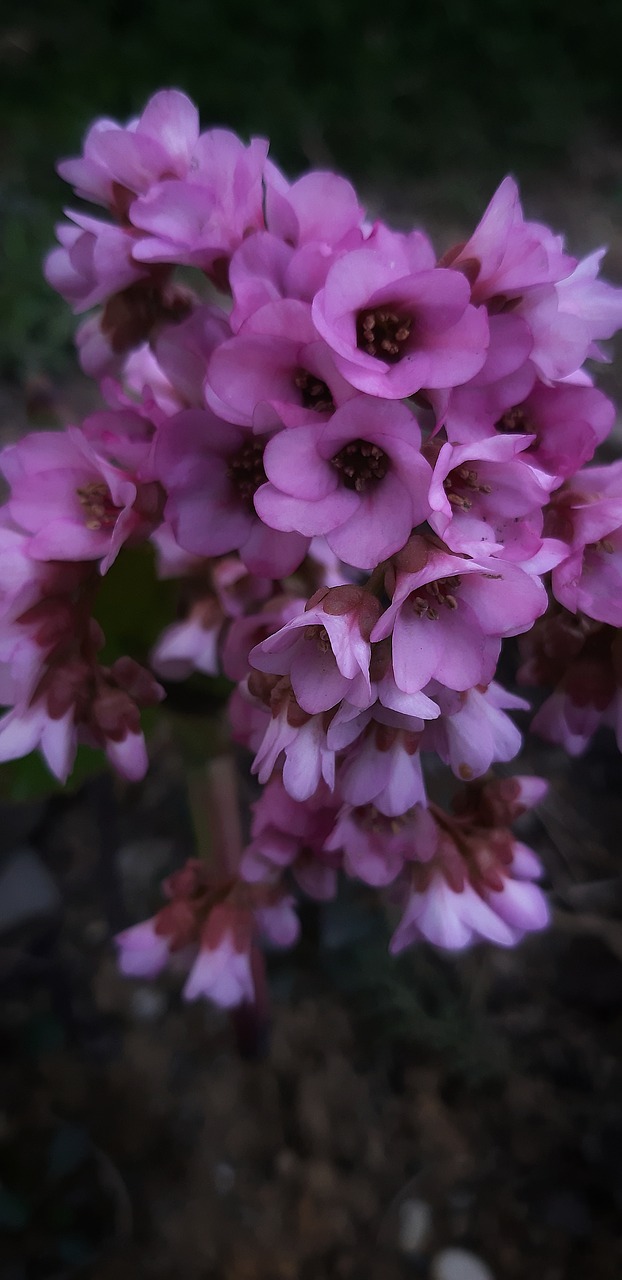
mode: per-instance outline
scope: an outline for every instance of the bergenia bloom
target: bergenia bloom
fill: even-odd
[[[0,520],[0,761],[38,751],[61,782],[70,775],[79,745],[98,749],[130,783],[143,777],[149,762],[140,714],[165,696],[152,672],[170,681],[193,678],[187,694],[170,687],[174,707],[217,705],[229,680],[228,725],[237,760],[225,746],[225,713],[218,711],[217,755],[206,768],[206,811],[213,817],[209,859],[192,859],[164,883],[162,909],[117,938],[121,972],[146,979],[168,967],[183,974],[183,997],[246,1010],[235,1025],[266,1021],[261,946],[289,946],[299,934],[294,895],[331,899],[341,871],[402,908],[391,950],[422,941],[457,951],[480,940],[510,947],[549,918],[537,857],[509,828],[544,795],[542,779],[490,775],[518,755],[527,702],[497,681],[504,639],[521,636],[520,682],[540,689],[532,729],[577,755],[601,725],[622,737],[622,461],[586,467],[610,433],[616,411],[585,366],[622,324],[622,291],[599,278],[602,249],[578,261],[551,229],[524,216],[514,179],[504,179],[474,230],[441,256],[425,233],[368,221],[355,188],[340,174],[316,170],[290,182],[267,157],[268,144],[217,128],[202,132],[196,107],[177,89],[157,93],[127,126],[102,118],[87,132],[81,156],[62,163],[60,173],[99,211],[67,212],[46,265],[47,279],[83,317],[75,337],[82,368],[100,383],[103,401],[78,427],[31,433],[2,451],[0,467],[9,490]],[[245,752],[257,792],[246,848],[234,774]],[[116,650],[141,614],[151,669]],[[140,579],[126,620],[114,591],[134,574]],[[438,804],[452,772],[464,785],[448,812]],[[110,659],[99,622],[115,608],[118,631],[109,627]]]
[[[339,371],[353,386],[373,396],[399,400],[426,388],[455,386],[468,382],[483,366],[490,337],[486,312],[471,305],[469,284],[461,274],[435,267],[429,243],[416,234],[393,244],[390,249],[360,248],[339,258],[330,269],[325,284],[313,303],[313,318],[319,333],[333,350]]]
[[[477,561],[442,551],[429,540],[416,535],[396,558],[395,582],[391,602],[372,632],[372,640],[381,640],[391,634],[393,643],[393,667],[397,686],[406,692],[416,692],[434,678],[452,689],[463,690],[492,680],[502,638],[527,630],[546,608],[546,595],[542,584],[517,566],[501,560]]]
[[[8,510],[14,521],[31,535],[28,550],[32,558],[46,560],[100,560],[102,574],[110,567],[127,539],[148,536],[161,516],[161,499],[159,487],[155,482],[140,486],[129,474],[112,465],[95,451],[79,429],[69,428],[65,434],[33,433],[5,449],[0,457],[0,468],[12,487]]]
[[[294,570],[301,563],[310,540],[298,531],[281,533],[266,525],[256,512],[253,499],[266,478],[264,465],[265,437],[255,437],[250,429],[219,420],[208,410],[186,410],[175,416],[160,433],[156,447],[155,467],[169,494],[165,512],[182,547],[196,555],[215,556],[237,550],[250,571],[270,577],[280,577]]]
[[[420,431],[408,407],[357,396],[339,408],[325,425],[303,426],[280,432],[269,441],[264,454],[264,466],[269,483],[257,490],[254,503],[262,519],[273,528],[289,532],[298,531],[309,535],[324,534],[331,549],[344,560],[358,568],[371,569],[384,558],[403,547],[413,527],[426,518],[429,510],[427,495],[431,469],[420,452]]]

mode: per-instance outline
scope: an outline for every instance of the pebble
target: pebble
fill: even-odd
[[[38,854],[26,846],[14,851],[4,863],[0,871],[0,933],[41,918],[53,916],[60,910],[62,900],[58,886]]]
[[[132,1013],[138,1021],[147,1022],[156,1021],[166,1012],[167,1001],[165,993],[156,987],[138,986],[131,993],[130,1004]]]
[[[431,1273],[433,1280],[494,1280],[493,1275],[486,1263],[475,1254],[459,1247],[452,1247],[443,1250],[436,1255],[432,1263]]]
[[[235,1169],[229,1164],[225,1162],[219,1162],[214,1166],[213,1173],[213,1179],[215,1188],[218,1194],[222,1196],[227,1195],[234,1189],[236,1178]]]
[[[402,1202],[399,1209],[398,1241],[400,1250],[406,1254],[415,1254],[421,1250],[430,1232],[432,1221],[431,1207],[424,1201],[416,1199],[409,1199]]]

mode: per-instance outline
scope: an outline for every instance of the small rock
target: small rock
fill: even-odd
[[[58,886],[38,854],[28,847],[23,847],[11,854],[0,870],[0,933],[43,917],[54,916],[60,909],[62,900]]]
[[[228,1195],[233,1190],[236,1179],[235,1169],[229,1164],[225,1162],[219,1162],[214,1166],[213,1175],[214,1186],[218,1194],[222,1196]]]
[[[431,1272],[433,1280],[493,1280],[493,1275],[487,1265],[478,1256],[467,1250],[457,1247],[452,1247],[443,1250],[437,1254],[433,1260]]]
[[[130,1005],[132,1013],[137,1020],[144,1022],[155,1021],[164,1015],[166,1008],[167,1002],[165,993],[156,987],[138,986],[132,991]]]
[[[432,1223],[432,1215],[430,1206],[424,1200],[412,1199],[407,1199],[400,1205],[399,1214],[398,1241],[400,1250],[406,1254],[414,1254],[420,1251],[429,1235]]]

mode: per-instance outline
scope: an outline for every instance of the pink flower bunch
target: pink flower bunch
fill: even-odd
[[[196,109],[181,92],[164,91],[127,127],[102,119],[87,133],[82,155],[59,166],[79,197],[103,208],[104,216],[70,212],[46,265],[47,278],[85,319],[76,336],[83,367],[100,381],[106,407],[60,434],[33,434],[4,451],[0,464],[10,490],[0,526],[0,660],[7,712],[0,724],[0,755],[7,760],[39,745],[54,772],[66,778],[79,741],[101,746],[125,777],[140,777],[147,764],[138,711],[163,696],[159,683],[129,658],[100,666],[96,587],[128,545],[151,543],[161,577],[180,581],[180,612],[155,642],[150,665],[164,681],[223,672],[235,685],[230,704],[232,737],[248,749],[262,790],[238,865],[220,878],[194,862],[167,883],[168,906],[119,938],[122,971],[149,977],[175,957],[188,973],[186,996],[206,995],[227,1007],[253,999],[258,938],[288,945],[295,938],[292,887],[322,900],[336,893],[340,871],[386,893],[403,911],[391,945],[397,951],[419,938],[455,950],[481,938],[509,946],[548,919],[538,860],[509,830],[514,819],[543,794],[538,778],[491,779],[490,769],[517,756],[522,736],[509,713],[529,706],[495,679],[504,639],[522,636],[521,680],[549,689],[533,728],[577,753],[601,722],[616,726],[621,746],[619,630],[622,625],[622,463],[588,466],[613,425],[614,406],[592,383],[585,361],[606,359],[600,344],[622,327],[622,291],[599,279],[600,251],[579,262],[549,228],[525,219],[514,180],[505,178],[469,239],[438,254],[425,234],[369,221],[350,182],[330,172],[313,172],[290,183],[267,157],[267,144],[218,129],[201,134]],[[448,813],[434,798],[441,765],[465,787]]]

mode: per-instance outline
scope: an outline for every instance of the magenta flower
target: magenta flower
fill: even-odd
[[[392,633],[394,674],[397,685],[406,692],[414,692],[425,687],[432,678],[452,689],[465,690],[479,684],[488,684],[493,676],[502,638],[528,629],[547,607],[546,593],[541,583],[513,564],[501,560],[479,561],[447,554],[426,539],[415,535],[396,560],[396,575],[391,604],[374,628],[372,640],[380,640]]]
[[[265,454],[265,470],[270,483],[258,490],[254,502],[261,517],[274,528],[311,535],[325,533],[330,548],[347,563],[368,570],[404,545],[413,527],[424,520],[429,510],[427,496],[431,470],[420,452],[420,432],[408,407],[376,402],[360,395],[340,408],[323,427],[298,427],[281,432],[268,443]]]
[[[468,381],[484,364],[489,338],[486,311],[470,306],[470,287],[462,274],[433,267],[427,245],[405,238],[388,250],[364,248],[347,253],[335,262],[313,304],[313,318],[319,333],[334,351],[337,368],[352,385],[369,394],[390,399],[402,399],[426,387],[451,387]]]
[[[391,941],[391,952],[396,953],[415,942],[424,940],[446,949],[460,950],[481,939],[502,946],[514,946],[526,932],[541,929],[548,923],[549,915],[545,897],[533,881],[541,876],[541,867],[533,851],[514,839],[506,828],[469,825],[469,819],[454,820],[443,814],[443,824],[437,823],[436,852],[423,864],[412,863],[407,872],[405,913]]]
[[[58,166],[59,175],[72,185],[80,197],[111,208],[112,212],[123,218],[133,196],[148,191],[150,187],[164,177],[184,177],[188,172],[199,133],[198,110],[184,94],[176,90],[165,90],[154,94],[139,118],[125,127],[106,119],[97,121],[86,135],[82,157],[63,161]]]
[[[272,162],[268,161],[265,172],[266,184],[266,221],[268,230],[281,240],[297,248],[314,243],[333,248],[349,236],[361,230],[364,211],[359,204],[355,190],[347,180],[331,172],[314,171],[290,184]]]
[[[267,414],[267,425],[273,426],[282,421],[287,427],[325,422],[338,407],[357,394],[336,370],[330,349],[317,339],[307,304],[289,299],[268,304],[253,315],[238,335],[223,343],[216,349],[210,361],[205,389],[206,401],[218,415],[226,420],[249,425],[256,424],[258,406],[269,406],[274,412]]]
[[[591,386],[562,382],[551,388],[531,377],[523,387],[514,376],[479,392],[468,387],[453,392],[446,420],[447,432],[451,439],[464,444],[490,436],[495,433],[533,437],[524,460],[548,472],[558,482],[573,474],[592,457],[596,446],[604,440],[611,428],[615,414],[614,406],[604,394]]]
[[[296,699],[302,708],[311,714],[328,710],[346,699],[360,707],[368,706],[372,698],[369,670],[371,651],[368,638],[381,610],[375,596],[353,585],[320,590],[307,604],[304,612],[288,621],[281,629],[258,644],[249,655],[251,665],[264,672],[289,676]]]
[[[470,555],[499,553],[504,559],[524,560],[535,554],[542,545],[542,511],[548,500],[553,481],[533,467],[523,453],[531,441],[527,435],[500,435],[465,445],[443,444],[437,454],[429,497],[432,514],[427,518],[432,528],[452,551]],[[431,460],[435,451],[433,443],[427,450]]]
[[[145,233],[138,241],[134,253],[136,261],[178,263],[198,266],[207,271],[213,270],[219,259],[228,259],[249,231],[263,228],[263,175],[268,145],[263,139],[253,139],[247,148],[236,135],[226,130],[214,129],[200,136],[194,147],[191,168],[185,179],[167,178],[152,187],[132,203],[129,214],[132,225]]]
[[[60,224],[56,228],[61,247],[51,251],[45,260],[44,273],[47,281],[79,313],[91,308],[148,276],[150,269],[135,261],[131,256],[137,240],[131,229],[116,227],[80,213],[67,213],[73,222]]]
[[[580,611],[599,621],[622,627],[622,460],[606,466],[587,468],[570,480],[557,492],[551,513],[552,531],[569,542],[569,554],[553,571],[552,585],[555,598],[571,612]]]
[[[168,500],[165,513],[181,546],[196,555],[211,556],[237,551],[251,572],[275,578],[291,573],[302,561],[310,540],[298,531],[283,534],[268,527],[257,514],[253,502],[256,491],[265,481],[263,458],[266,439],[258,439],[249,429],[221,421],[208,410],[187,410],[178,414],[160,431],[155,454],[155,468],[167,490]]]
[[[442,262],[463,272],[471,282],[474,302],[487,302],[499,296],[504,299],[519,296],[527,289],[552,283],[569,275],[576,265],[576,260],[565,254],[562,238],[553,234],[546,226],[524,220],[516,181],[507,176],[493,196],[477,227],[468,241],[445,254]]]
[[[277,882],[284,868],[289,868],[304,891],[314,898],[325,900],[332,898],[336,891],[339,854],[325,851],[324,843],[334,824],[336,806],[327,788],[320,786],[316,795],[302,804],[290,798],[279,776],[270,779],[259,800],[253,805],[252,839],[243,856],[241,870],[244,879],[251,882]]]
[[[528,702],[508,692],[494,681],[486,687],[480,686],[466,691],[456,692],[432,684],[427,692],[436,699],[441,713],[440,718],[426,725],[421,749],[435,751],[444,763],[449,765],[456,776],[467,782],[486,773],[493,763],[509,761],[515,757],[522,745],[522,735],[511,719],[505,714],[505,710],[529,710]]]
[[[31,534],[28,550],[32,558],[46,560],[101,560],[101,572],[105,573],[114,561],[122,545],[130,538],[147,537],[160,518],[158,485],[152,484],[139,486],[125,473],[98,456],[78,428],[69,428],[65,434],[33,433],[5,449],[0,458],[0,468],[12,487],[8,508],[15,522]]]

